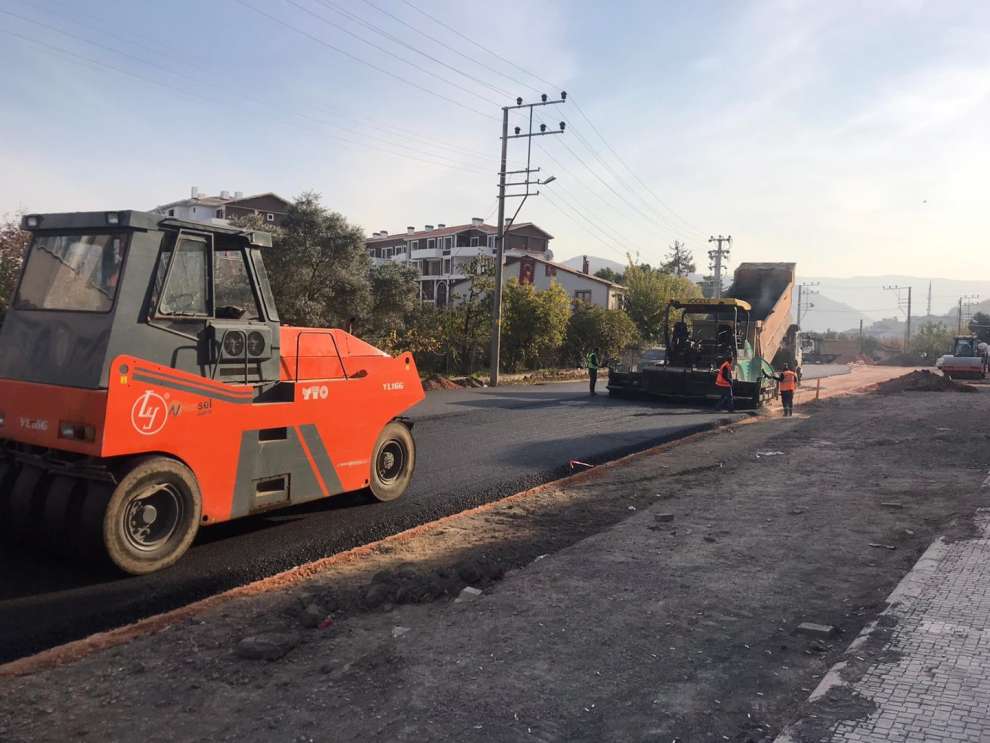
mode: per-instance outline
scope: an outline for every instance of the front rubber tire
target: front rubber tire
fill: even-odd
[[[140,461],[126,473],[111,495],[102,519],[102,542],[107,555],[117,568],[132,575],[143,575],[163,569],[175,563],[191,545],[198,531],[202,509],[201,493],[194,474],[182,463],[166,457],[152,457]]]
[[[416,456],[415,445],[411,432],[406,425],[393,421],[386,425],[377,439],[372,453],[370,487],[371,493],[376,500],[384,502],[396,500],[407,490],[414,472]]]

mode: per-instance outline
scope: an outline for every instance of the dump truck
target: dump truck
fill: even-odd
[[[269,233],[177,219],[139,211],[27,214],[21,227],[33,233],[15,295],[0,331],[0,526],[5,538],[48,542],[60,551],[102,555],[127,574],[145,574],[170,566],[188,549],[201,527],[350,491],[363,490],[379,501],[392,501],[408,489],[417,455],[409,421],[401,415],[425,397],[411,353],[391,356],[343,330],[281,325],[262,254],[272,244]]]
[[[843,337],[827,338],[820,334],[803,334],[802,343],[804,347],[804,362],[814,364],[828,364],[842,358],[856,357],[861,353],[862,345],[860,339],[856,339]]]
[[[942,371],[945,376],[958,379],[986,379],[988,371],[988,345],[974,335],[963,335],[954,337],[952,353],[941,356],[936,362],[936,367]]]
[[[666,351],[663,361],[647,364],[626,363],[609,370],[609,395],[623,395],[636,392],[662,397],[687,398],[707,398],[720,394],[715,382],[717,366],[729,355],[734,361],[733,393],[740,401],[756,407],[777,396],[777,382],[768,376],[785,363],[800,368],[800,347],[797,327],[789,321],[795,273],[794,263],[742,263],[736,271],[729,298],[673,300],[667,306],[660,331]]]

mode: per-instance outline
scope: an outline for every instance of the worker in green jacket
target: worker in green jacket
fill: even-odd
[[[595,390],[599,365],[599,349],[595,348],[587,357],[587,366],[589,374],[590,388],[590,395],[594,396],[597,394]]]

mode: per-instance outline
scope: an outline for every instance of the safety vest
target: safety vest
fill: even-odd
[[[595,370],[599,368],[598,358],[596,353],[592,352],[587,355],[587,368],[590,370]]]
[[[731,387],[731,383],[725,379],[724,369],[728,369],[731,373],[732,366],[730,362],[724,362],[719,368],[715,382],[716,386],[723,387]]]
[[[779,390],[783,392],[792,392],[796,390],[797,382],[797,376],[795,372],[791,370],[786,370],[782,372],[782,379],[779,385]]]

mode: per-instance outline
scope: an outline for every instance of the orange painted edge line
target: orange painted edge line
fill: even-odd
[[[498,507],[531,497],[547,491],[593,479],[605,469],[668,450],[692,441],[712,435],[724,429],[769,420],[777,416],[759,415],[736,421],[717,420],[710,428],[621,457],[588,470],[545,483],[509,496],[417,526],[391,536],[298,566],[257,581],[233,588],[166,612],[139,620],[131,624],[98,633],[0,665],[0,677],[13,677],[27,675],[83,659],[89,655],[165,629],[181,621],[239,598],[255,596],[286,588],[316,575],[338,564],[346,564],[378,551],[384,546],[403,542],[447,526],[460,519],[492,510]]]

